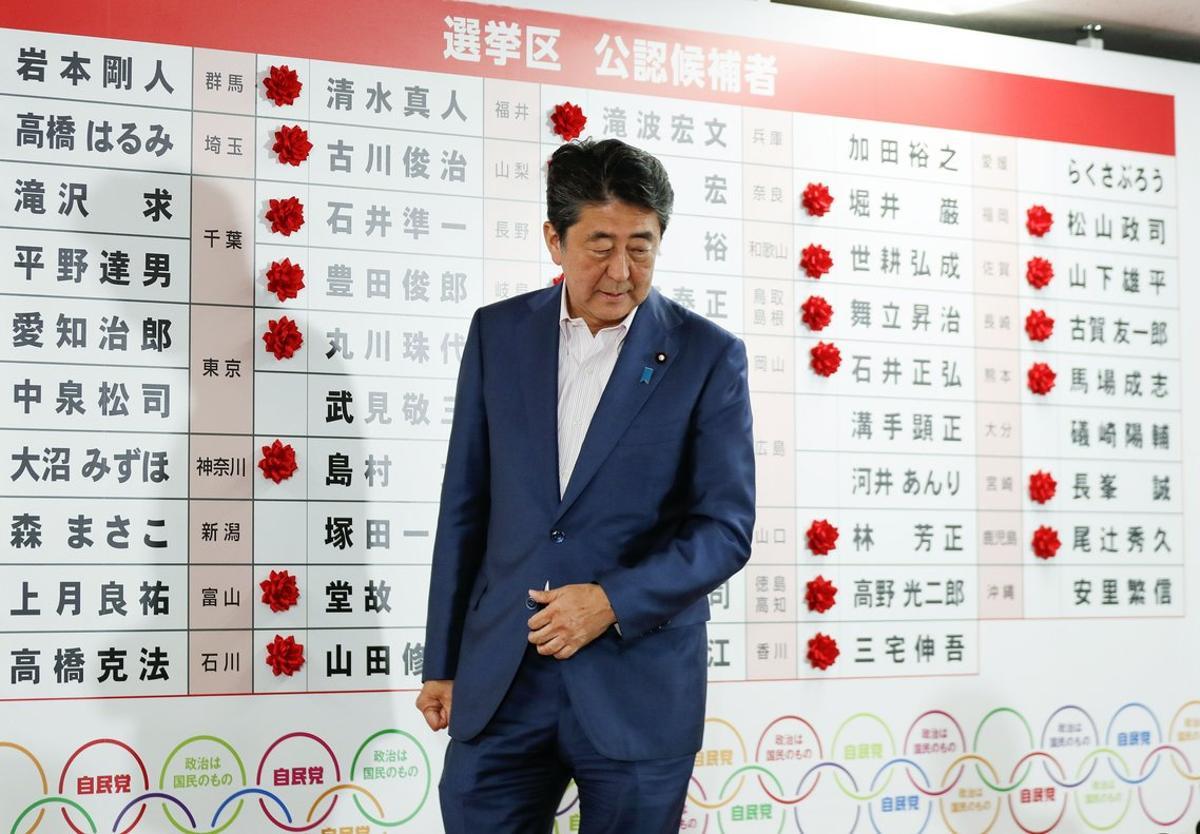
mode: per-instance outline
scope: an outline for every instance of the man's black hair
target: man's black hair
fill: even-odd
[[[547,188],[548,219],[560,237],[564,239],[568,228],[577,222],[582,208],[588,205],[602,204],[614,199],[655,212],[660,223],[660,236],[665,232],[673,205],[673,191],[663,164],[651,154],[617,139],[593,140],[589,138],[578,142],[569,142],[562,145],[552,155],[548,169]]]

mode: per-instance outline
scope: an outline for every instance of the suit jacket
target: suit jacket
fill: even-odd
[[[652,289],[632,322],[561,500],[556,462],[560,284],[480,307],[471,320],[460,368],[433,555],[422,679],[455,679],[449,735],[465,741],[482,731],[501,701],[529,644],[527,589],[597,581],[607,593],[622,632],[611,628],[560,665],[568,694],[589,739],[606,757],[629,760],[685,755],[701,749],[706,695],[708,594],[742,567],[750,555],[755,511],[755,468],[745,346],[742,340]]]

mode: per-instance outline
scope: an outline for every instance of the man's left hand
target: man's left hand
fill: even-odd
[[[545,606],[528,619],[529,641],[537,646],[538,654],[551,655],[560,660],[567,659],[602,634],[612,624],[616,622],[616,616],[602,587],[596,583],[567,584],[550,590],[530,590],[529,595],[534,601]]]

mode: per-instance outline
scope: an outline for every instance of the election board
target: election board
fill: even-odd
[[[474,309],[552,284],[558,273],[542,243],[546,159],[568,137],[623,138],[662,159],[677,195],[653,282],[662,293],[745,340],[754,417],[757,517],[750,563],[709,595],[707,723],[679,830],[694,832],[1190,832],[1200,817],[1200,685],[1196,573],[1185,565],[1196,531],[1195,383],[1200,159],[1200,72],[1194,66],[941,28],[754,3],[605,4],[534,2],[524,9],[458,2],[302,2],[282,6],[178,3],[8,4],[0,14],[0,377],[0,832],[101,832],[441,832],[437,787],[447,735],[431,733],[413,705],[420,684],[431,554],[458,367]],[[573,786],[562,799],[555,830],[576,831],[583,818]],[[645,710],[671,710],[646,691]]]

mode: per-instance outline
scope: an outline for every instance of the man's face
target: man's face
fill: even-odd
[[[544,224],[544,236],[553,261],[562,268],[568,296],[569,314],[583,318],[593,334],[602,328],[617,324],[648,296],[651,286],[653,270],[661,235],[660,224],[656,212],[616,200],[611,200],[603,204],[588,205],[581,210],[577,222],[569,228],[564,240],[548,221]]]

